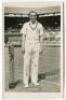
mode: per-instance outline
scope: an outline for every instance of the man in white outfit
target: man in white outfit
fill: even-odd
[[[29,15],[30,21],[29,21],[23,25],[22,30],[21,28],[22,38],[22,53],[24,53],[24,83],[25,87],[28,87],[29,79],[29,68],[31,64],[31,80],[32,84],[37,85],[39,85],[38,80],[38,71],[39,57],[39,53],[42,52],[42,48],[43,34],[43,27],[37,20],[37,16],[36,12],[32,11],[29,13]]]

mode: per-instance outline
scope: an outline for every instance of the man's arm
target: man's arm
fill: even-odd
[[[43,51],[43,38],[44,30],[42,25],[40,25],[40,53],[44,52]]]
[[[25,53],[25,35],[23,33],[22,38],[22,53]]]
[[[26,32],[26,24],[24,24],[20,32],[22,35],[22,53],[25,53],[25,44]]]
[[[43,36],[40,36],[40,53],[44,52],[43,51]]]

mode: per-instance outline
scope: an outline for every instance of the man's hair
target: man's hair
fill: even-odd
[[[37,13],[34,11],[30,11],[29,13],[29,17],[33,12],[37,17]]]

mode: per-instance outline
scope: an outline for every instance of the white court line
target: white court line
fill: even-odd
[[[44,81],[54,85],[60,86],[60,84],[55,82],[47,81],[49,80],[44,80]]]

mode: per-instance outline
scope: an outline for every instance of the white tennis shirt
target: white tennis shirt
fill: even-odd
[[[30,21],[26,23],[25,23],[22,28],[20,32],[21,33],[26,36],[26,40],[27,44],[29,42],[39,42],[40,35],[41,36],[43,36],[43,32],[44,34],[43,29],[42,23],[41,25],[39,22],[37,22],[34,24],[33,25]]]

